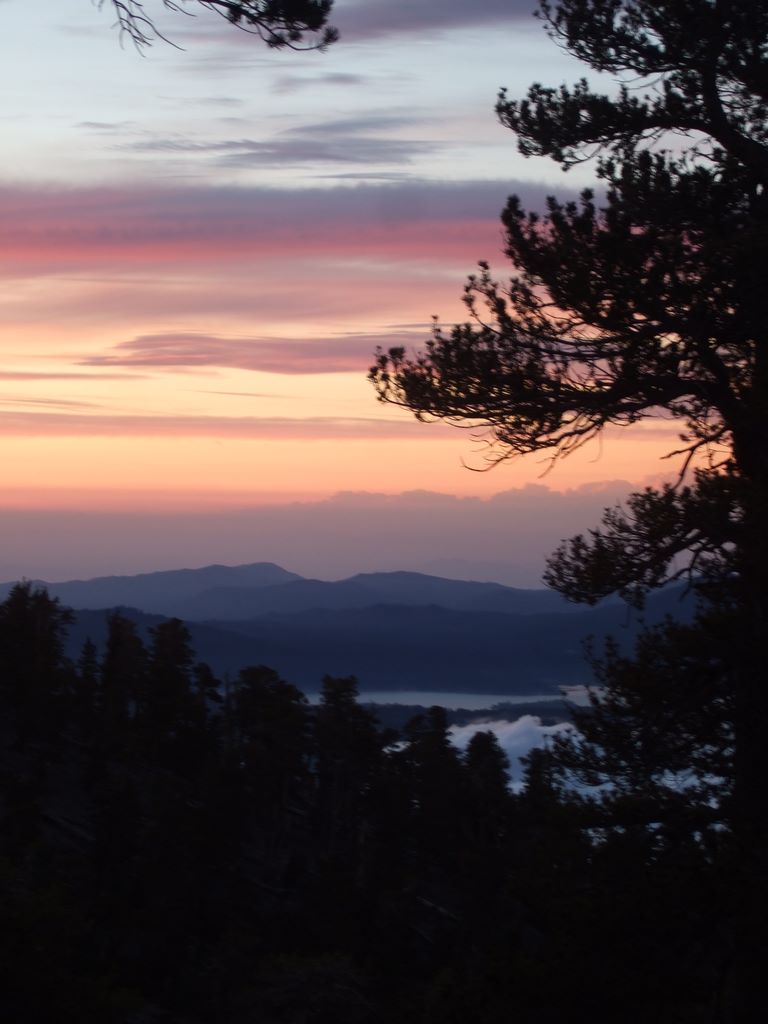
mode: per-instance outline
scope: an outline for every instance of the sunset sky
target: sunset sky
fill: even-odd
[[[146,0],[145,8],[181,50],[159,42],[143,54],[118,39],[109,2],[100,10],[89,0],[1,0],[3,153],[0,186],[0,353],[0,424],[3,472],[0,510],[204,513],[276,502],[323,501],[340,491],[391,494],[418,489],[480,499],[538,482],[544,466],[534,459],[476,474],[464,465],[482,466],[482,450],[470,435],[444,426],[418,424],[408,413],[378,404],[365,377],[376,344],[422,344],[434,313],[447,323],[463,317],[461,287],[480,258],[505,275],[498,215],[511,191],[536,207],[548,192],[571,192],[589,181],[589,169],[564,176],[552,165],[519,157],[512,135],[497,124],[492,106],[501,85],[520,95],[534,79],[556,84],[584,73],[546,37],[527,0],[338,0],[334,20],[343,38],[326,53],[275,52],[192,3],[196,18],[164,12],[160,0]],[[670,446],[664,424],[651,424],[574,456],[546,478],[547,488],[563,491],[618,478],[636,483],[668,471],[658,456]],[[6,553],[7,571],[24,571],[25,561]]]

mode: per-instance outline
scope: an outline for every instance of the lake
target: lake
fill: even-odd
[[[401,690],[362,690],[358,699],[362,703],[416,705],[427,707],[437,705],[451,709],[462,708],[470,710],[487,709],[502,703],[518,704],[535,703],[543,701],[561,701],[561,695],[549,693],[523,696],[515,695],[429,691]],[[306,693],[307,697],[311,703],[319,703],[320,693]]]

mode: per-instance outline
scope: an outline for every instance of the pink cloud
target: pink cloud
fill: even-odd
[[[248,494],[226,495],[211,511],[211,496],[181,491],[161,495],[157,491],[78,494],[17,495],[11,507],[0,508],[0,526],[5,542],[0,553],[0,580],[25,576],[59,580],[119,572],[139,572],[204,565],[211,562],[240,563],[271,559],[298,573],[334,579],[360,571],[407,569],[473,579],[494,579],[516,586],[540,586],[545,559],[561,539],[595,525],[604,507],[621,501],[635,485],[617,483],[599,493],[561,492],[541,486],[535,495],[510,490],[493,500],[455,497],[443,494],[343,495],[328,500],[258,504]]]
[[[341,40],[336,46],[399,35],[413,34],[428,39],[445,30],[464,30],[487,26],[512,27],[517,23],[529,21],[537,5],[536,0],[474,0],[471,4],[462,0],[340,0],[333,8],[329,22],[341,32]],[[252,37],[246,33],[233,31],[230,25],[217,26],[216,19],[178,19],[168,29],[173,41],[189,49],[194,61],[195,47],[215,34],[220,43],[230,49],[237,48],[248,53],[251,61],[258,60],[260,55]]]
[[[7,381],[22,381],[26,382],[33,381],[76,380],[84,381],[95,380],[109,380],[142,379],[143,375],[119,373],[95,372],[60,372],[38,371],[0,371],[0,380]]]
[[[144,335],[116,345],[107,355],[93,356],[82,361],[82,365],[168,368],[227,367],[282,374],[363,373],[372,364],[375,346],[421,345],[428,334],[426,327],[420,332],[402,332],[385,335],[350,335],[327,338],[314,338],[310,341],[275,338],[228,338],[191,333]]]
[[[8,276],[46,275],[81,269],[130,272],[162,265],[175,270],[197,266],[241,266],[247,260],[278,262],[290,258],[403,260],[472,261],[499,253],[501,237],[498,216],[511,186],[505,182],[438,183],[406,182],[383,184],[370,183],[320,189],[279,190],[259,188],[144,188],[62,189],[9,186],[0,189],[0,268]],[[541,205],[545,190],[528,185],[519,185],[528,205]]]
[[[410,419],[396,420],[359,417],[311,417],[301,418],[279,417],[248,417],[132,415],[90,414],[12,411],[0,413],[0,437],[39,437],[46,436],[69,437],[205,437],[227,439],[296,440],[387,439],[424,438],[424,425]],[[432,439],[438,434],[456,437],[452,428],[434,425],[431,432]]]

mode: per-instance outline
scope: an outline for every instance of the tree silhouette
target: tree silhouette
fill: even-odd
[[[475,733],[469,742],[464,758],[471,809],[477,816],[481,827],[491,830],[486,837],[492,843],[504,831],[509,808],[509,760],[492,732],[482,730]]]
[[[718,446],[736,474],[752,483],[765,477],[764,367],[760,345],[766,318],[760,296],[761,267],[768,248],[768,128],[765,115],[767,14],[750,3],[574,1],[541,6],[553,35],[597,70],[638,75],[646,88],[621,88],[617,98],[593,93],[585,81],[555,90],[533,85],[526,100],[510,102],[502,92],[497,108],[501,121],[517,133],[522,153],[550,156],[566,168],[598,151],[597,172],[605,187],[605,205],[598,207],[591,189],[576,204],[549,199],[547,214],[525,213],[517,196],[511,198],[504,214],[508,254],[519,271],[506,288],[493,281],[487,268],[467,286],[467,300],[476,319],[445,335],[439,328],[421,356],[411,360],[400,347],[381,355],[371,374],[381,398],[411,408],[417,415],[487,426],[495,460],[536,451],[558,460],[612,424],[627,425],[663,411],[682,422],[686,452]],[[668,147],[684,145],[692,132],[698,133],[681,155]]]
[[[101,666],[101,685],[99,697],[100,733],[106,747],[118,741],[124,743],[128,737],[128,725],[135,717],[143,694],[146,688],[147,653],[135,623],[116,610],[108,616],[106,646]]]
[[[371,836],[375,829],[372,820],[382,766],[383,739],[373,713],[357,704],[358,682],[355,677],[334,677],[326,675],[322,680],[321,702],[315,717],[313,756],[316,779],[315,828],[320,871],[327,882],[321,895],[324,900],[332,893],[335,901],[346,888],[349,893],[347,904],[350,911],[354,908],[354,890],[362,889],[372,868]]]
[[[277,672],[265,666],[250,666],[239,672],[235,692],[233,716],[236,733],[236,747],[242,783],[247,791],[252,808],[260,815],[281,815],[287,807],[294,807],[302,802],[307,772],[308,724],[307,701],[301,691],[281,678]]]
[[[731,644],[741,652],[731,678],[736,698],[735,812],[743,831],[765,830],[752,811],[768,787],[765,729],[768,724],[768,692],[762,684],[761,652],[768,628],[766,515],[768,511],[768,367],[761,279],[768,252],[768,56],[768,9],[748,2],[613,0],[543,0],[541,13],[554,39],[594,69],[618,76],[620,88],[612,95],[594,92],[584,80],[555,90],[534,84],[523,101],[499,97],[497,111],[525,155],[549,156],[565,168],[594,157],[603,195],[586,190],[578,203],[548,199],[546,213],[526,212],[512,196],[503,215],[508,254],[517,271],[507,286],[496,282],[486,264],[467,286],[466,298],[473,320],[445,332],[438,326],[423,352],[409,357],[401,347],[380,354],[370,374],[381,399],[405,406],[422,419],[435,418],[487,430],[490,464],[533,452],[556,462],[612,426],[627,426],[661,414],[681,424],[679,456],[699,463],[691,485],[648,490],[631,498],[627,510],[610,511],[601,528],[564,546],[551,562],[548,581],[574,598],[593,601],[615,590],[635,597],[679,572],[678,556],[742,611]]]
[[[190,14],[189,5],[194,3],[218,14],[234,26],[263,40],[269,48],[318,49],[323,50],[338,39],[338,31],[327,24],[334,0],[160,0],[168,11]],[[141,0],[110,0],[121,35],[127,37],[138,47],[148,46],[157,38],[165,40]],[[101,8],[106,0],[97,0]]]
[[[32,737],[42,737],[60,725],[58,718],[63,709],[62,701],[72,679],[71,667],[64,656],[64,640],[67,626],[72,620],[72,614],[45,591],[26,581],[15,585],[0,606],[0,689],[14,715],[18,741],[24,743]]]
[[[583,740],[565,751],[536,750],[528,757],[524,792],[509,792],[507,759],[491,732],[479,730],[462,756],[452,744],[448,714],[436,706],[410,722],[401,738],[380,730],[370,710],[357,704],[357,679],[324,677],[322,703],[315,708],[272,668],[243,668],[224,703],[210,669],[195,664],[184,625],[175,619],[153,626],[147,652],[132,621],[112,613],[103,659],[87,641],[76,670],[60,654],[68,614],[44,593],[24,584],[0,605],[0,734],[13,741],[21,709],[45,713],[45,733],[32,721],[23,742],[0,743],[0,904],[6,926],[0,937],[0,983],[15,1020],[78,1022],[84,1017],[117,1024],[154,1019],[197,1024],[251,1020],[421,1024],[506,1019],[512,1005],[524,1020],[658,1021],[751,1020],[743,999],[762,983],[764,897],[751,866],[728,841],[711,773],[727,774],[732,750],[722,634],[729,630],[727,605],[693,626],[665,625],[644,637],[634,660],[609,649],[603,669],[616,688],[578,719]],[[691,744],[703,738],[693,788],[658,796]],[[567,790],[563,773],[613,787],[594,798]],[[685,700],[664,685],[673,669]],[[740,899],[749,904],[736,915],[722,913]]]
[[[467,300],[475,319],[446,335],[438,328],[423,354],[412,360],[399,347],[381,355],[371,374],[381,398],[411,408],[417,415],[488,427],[492,461],[533,452],[560,459],[613,424],[628,425],[663,411],[682,422],[685,451],[718,447],[740,477],[765,479],[762,338],[766,318],[760,296],[760,269],[768,249],[768,130],[765,113],[768,15],[750,3],[575,1],[542,6],[552,32],[570,50],[599,70],[639,75],[645,90],[621,88],[617,98],[593,93],[585,81],[555,91],[535,84],[524,101],[509,101],[502,92],[497,108],[501,121],[517,133],[522,153],[549,156],[566,167],[598,151],[597,172],[606,189],[602,207],[588,189],[577,204],[548,199],[547,214],[526,213],[513,195],[503,215],[508,255],[519,271],[506,288],[494,282],[487,267],[467,285]],[[698,134],[681,155],[668,147],[684,145],[692,131]]]
[[[586,876],[599,893],[596,920],[615,931],[619,951],[630,919],[648,977],[658,970],[666,1012],[712,982],[683,967],[675,982],[652,952],[667,898],[679,907],[679,929],[665,946],[683,948],[704,925],[693,908],[708,885],[719,906],[718,940],[702,955],[725,980],[720,996],[726,1020],[749,1020],[768,945],[765,922],[768,881],[768,822],[763,811],[768,784],[768,698],[763,665],[768,623],[768,354],[761,280],[768,255],[768,7],[743,0],[542,0],[539,10],[553,39],[589,66],[618,80],[612,94],[594,91],[584,78],[571,87],[532,86],[522,101],[501,93],[496,110],[524,155],[549,157],[565,168],[593,159],[601,191],[585,190],[577,203],[548,198],[545,213],[527,212],[513,195],[502,216],[514,274],[507,284],[498,283],[485,263],[464,292],[471,320],[446,332],[437,326],[423,351],[410,356],[401,347],[379,352],[370,376],[381,400],[404,406],[424,420],[439,419],[486,433],[488,466],[533,453],[554,464],[610,428],[662,416],[680,428],[678,483],[632,495],[623,508],[607,510],[600,527],[564,543],[549,562],[546,580],[570,598],[592,603],[616,591],[639,606],[647,590],[685,573],[699,594],[699,615],[691,626],[664,625],[643,635],[632,659],[609,647],[597,667],[607,690],[588,712],[577,716],[582,735],[559,740],[551,754],[531,755],[525,800],[548,797],[538,810],[542,837],[552,832],[566,804],[577,812],[596,852]],[[561,786],[568,779],[604,787],[588,796],[568,797]],[[586,939],[595,949],[609,946],[605,932]]]
[[[191,645],[191,636],[186,626],[176,617],[149,628],[150,644],[146,682],[140,697],[139,712],[142,724],[153,742],[161,742],[170,738],[177,738],[181,731],[190,728],[194,714],[194,704],[192,690],[194,655]]]

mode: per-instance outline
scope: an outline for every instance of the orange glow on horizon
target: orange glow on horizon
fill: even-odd
[[[408,413],[379,405],[365,377],[376,344],[423,344],[429,333],[429,316],[439,311],[443,323],[466,318],[460,291],[477,258],[499,252],[499,223],[447,210],[445,218],[374,207],[345,211],[345,196],[332,196],[339,218],[320,208],[314,226],[288,206],[244,211],[242,225],[229,206],[219,218],[215,192],[208,211],[178,193],[147,193],[147,210],[135,192],[76,192],[34,196],[19,210],[0,193],[0,230],[6,246],[6,277],[14,283],[0,298],[0,434],[5,472],[0,506],[189,510],[291,500],[315,500],[342,491],[396,493],[417,489],[478,498],[540,482],[558,491],[607,480],[639,481],[675,472],[659,455],[676,447],[674,432],[661,423],[613,433],[546,473],[546,461],[532,457],[480,474],[463,466],[483,467],[485,450],[466,432],[417,423]]]
[[[425,490],[465,497],[489,498],[500,492],[539,483],[554,491],[568,491],[587,485],[624,479],[634,487],[673,476],[676,467],[659,458],[669,448],[657,434],[645,440],[617,439],[603,445],[603,452],[584,450],[561,462],[548,474],[540,460],[529,458],[500,465],[487,472],[471,472],[461,462],[479,463],[479,455],[459,432],[431,441],[425,426],[425,438],[396,443],[386,440],[311,440],[251,441],[245,439],[84,437],[75,446],[66,438],[21,438],[6,442],[10,483],[0,491],[0,506],[18,508],[69,508],[185,511],[322,499],[344,490],[392,494],[413,490]]]

